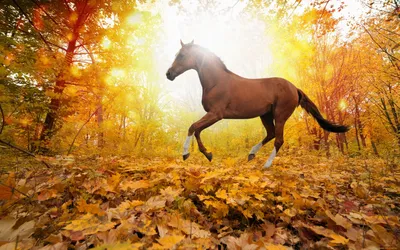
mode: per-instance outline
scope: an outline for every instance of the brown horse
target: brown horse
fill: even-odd
[[[304,92],[297,88],[287,80],[280,78],[247,79],[239,76],[228,70],[224,63],[217,56],[206,49],[192,43],[185,44],[181,41],[181,48],[176,57],[172,65],[168,70],[166,74],[167,78],[172,81],[178,76],[188,70],[193,69],[197,71],[199,76],[203,91],[202,96],[202,104],[207,114],[198,121],[192,124],[188,131],[188,135],[184,144],[183,159],[186,160],[189,156],[189,147],[191,138],[194,134],[197,140],[199,149],[207,158],[210,162],[212,159],[212,153],[207,151],[201,140],[200,135],[201,131],[222,119],[247,119],[259,116],[263,124],[267,131],[267,136],[259,143],[252,148],[248,157],[249,161],[253,159],[257,151],[266,143],[275,138],[274,149],[264,166],[264,169],[270,167],[274,158],[284,142],[283,133],[285,123],[294,111],[297,106],[299,105],[312,115],[323,129],[332,132],[339,133],[348,131],[349,127],[335,124],[323,118],[315,104],[306,96]]]

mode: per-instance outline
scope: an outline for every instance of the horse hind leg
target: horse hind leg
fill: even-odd
[[[207,150],[203,144],[201,140],[201,139],[200,135],[201,131],[196,131],[195,133],[195,137],[196,137],[199,149],[200,152],[204,154],[207,159],[211,162],[212,160],[212,152],[207,152]]]
[[[250,161],[255,158],[255,154],[259,151],[260,148],[274,138],[275,138],[275,127],[274,125],[272,112],[270,113],[268,113],[262,116],[260,116],[262,122],[267,131],[267,136],[259,143],[254,146],[253,147],[249,153],[248,157],[248,161]]]
[[[283,145],[284,141],[283,135],[284,127],[286,120],[282,121],[276,121],[275,128],[275,137],[274,148],[269,157],[267,161],[264,165],[264,168],[269,168],[272,164],[273,161],[282,145]]]

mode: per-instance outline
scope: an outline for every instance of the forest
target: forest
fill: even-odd
[[[116,0],[1,0],[0,6],[0,249],[261,249],[399,249],[400,240],[400,0],[392,0]],[[201,132],[203,143],[214,155],[211,162],[200,152],[194,136],[190,139],[190,159],[181,159],[189,127],[207,113],[202,106],[202,88],[197,72],[191,69],[170,82],[165,75],[181,48],[180,40],[185,44],[192,41],[219,57],[230,71],[245,78],[281,77],[290,81],[312,100],[326,119],[350,129],[345,133],[332,133],[322,129],[316,120],[299,106],[287,121],[284,130],[284,142],[270,168],[262,168],[274,147],[273,140],[262,147],[254,160],[248,161],[249,151],[268,134],[260,119],[224,119]]]

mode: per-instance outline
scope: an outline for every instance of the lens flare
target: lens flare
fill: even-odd
[[[135,25],[140,23],[142,21],[142,17],[140,13],[135,13],[128,16],[126,20],[127,24],[131,25]]]
[[[124,77],[125,75],[125,71],[122,69],[117,68],[113,68],[110,73],[112,77],[116,78],[114,79],[119,79]]]
[[[347,102],[343,99],[342,98],[339,102],[339,106],[338,104],[340,110],[343,111],[348,107]]]
[[[111,47],[112,43],[108,37],[104,37],[102,41],[101,46],[105,49],[109,49]]]

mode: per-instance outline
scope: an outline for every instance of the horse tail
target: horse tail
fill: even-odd
[[[319,125],[325,130],[330,132],[341,133],[349,131],[349,127],[347,126],[335,124],[323,118],[323,117],[317,107],[308,97],[304,92],[299,89],[297,89],[299,97],[299,105],[315,118]]]

